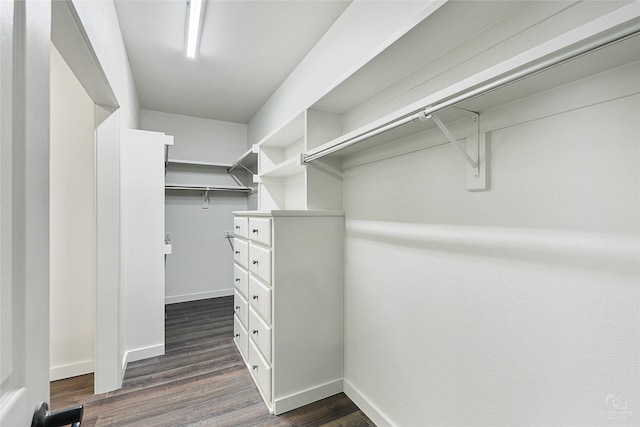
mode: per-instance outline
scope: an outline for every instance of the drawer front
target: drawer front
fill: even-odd
[[[271,289],[253,277],[251,277],[249,281],[249,303],[268,324],[272,324],[272,318]]]
[[[249,332],[250,338],[256,345],[267,362],[271,363],[272,357],[271,358],[272,340],[271,327],[265,323],[253,309],[249,309]]]
[[[250,341],[249,346],[249,363],[251,370],[251,374],[258,387],[262,393],[264,398],[271,407],[272,397],[271,387],[272,383],[272,371],[269,365],[260,354],[254,343]]]
[[[259,277],[266,283],[270,285],[271,283],[271,250],[253,244],[249,244],[249,267],[252,273],[256,274]]]
[[[248,326],[248,303],[240,294],[236,289],[234,292],[234,312],[238,317],[244,327],[247,328]]]
[[[244,298],[248,298],[248,272],[237,264],[234,264],[234,283],[235,287],[240,293]]]
[[[248,229],[249,237],[251,240],[267,246],[271,246],[271,218],[249,218],[249,224]]]
[[[235,314],[234,317],[234,341],[242,356],[242,357],[246,364],[248,360],[248,335],[247,330],[243,327],[241,322]]]
[[[234,260],[243,267],[248,268],[248,261],[249,257],[248,250],[248,245],[247,241],[236,238],[234,240]]]
[[[246,217],[234,217],[234,234],[236,235],[244,238],[248,238],[248,218]]]

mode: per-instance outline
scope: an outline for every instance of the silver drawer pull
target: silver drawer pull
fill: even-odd
[[[235,278],[235,282],[240,282],[241,279],[239,278]]]
[[[240,336],[240,335],[238,332],[236,335],[235,333],[235,338],[239,338]]]
[[[255,265],[258,264],[258,260],[254,260],[251,262]]]
[[[239,226],[235,226],[235,229],[238,230],[242,227]]]
[[[258,233],[258,229],[252,229],[252,233],[256,233],[257,234]]]
[[[235,254],[238,255],[240,254],[240,251],[235,251]]]
[[[235,309],[238,310],[240,309],[240,306],[236,306]]]
[[[258,368],[258,365],[252,365],[252,369],[255,370],[259,369]]]
[[[252,298],[253,300],[257,300],[258,299],[258,295],[253,295]]]
[[[254,330],[251,332],[255,335],[258,334],[258,330]]]

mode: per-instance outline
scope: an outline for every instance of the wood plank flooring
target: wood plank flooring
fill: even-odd
[[[51,382],[51,409],[57,410],[81,403],[85,404],[83,426],[261,426],[375,426],[343,393],[278,416],[270,415],[233,342],[233,297],[166,305],[165,355],[128,364],[122,390],[93,396],[93,374]]]

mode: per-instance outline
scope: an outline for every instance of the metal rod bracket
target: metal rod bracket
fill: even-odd
[[[462,146],[452,134],[446,126],[439,118],[436,114],[431,114],[431,118],[438,127],[447,138],[453,145],[456,149],[473,169],[477,169],[478,167],[477,159],[473,160]]]
[[[467,170],[466,182],[468,191],[484,191],[488,189],[487,184],[487,174],[488,170],[486,142],[486,133],[480,133],[480,118],[478,114],[474,112],[468,112],[471,117],[472,123],[470,136],[467,138],[466,151],[476,162],[477,166],[470,171]]]
[[[456,139],[448,128],[440,119],[437,115],[433,113],[429,116],[469,165],[470,167],[467,171],[467,191],[483,191],[487,189],[486,182],[486,134],[480,134],[479,127],[480,118],[478,113],[472,111],[462,110],[471,117],[472,124],[470,134],[466,139],[466,148]]]
[[[209,188],[207,188],[203,190],[202,197],[202,209],[208,209],[209,205]]]

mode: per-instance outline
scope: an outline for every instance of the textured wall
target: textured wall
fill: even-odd
[[[639,128],[640,98],[635,94],[519,123],[511,117],[532,117],[536,102],[553,101],[554,92],[489,112],[487,117],[502,117],[501,127],[489,130],[491,190],[474,194],[465,191],[464,162],[449,144],[347,169],[344,178],[344,205],[347,216],[345,254],[345,382],[385,416],[388,423],[402,426],[457,425],[609,425],[612,411],[623,418],[615,425],[634,425],[638,422],[640,230]],[[634,74],[613,73],[609,78],[599,77],[603,85],[634,81]],[[630,414],[612,405],[613,396],[627,403]],[[596,91],[595,83],[581,82],[577,89]]]

